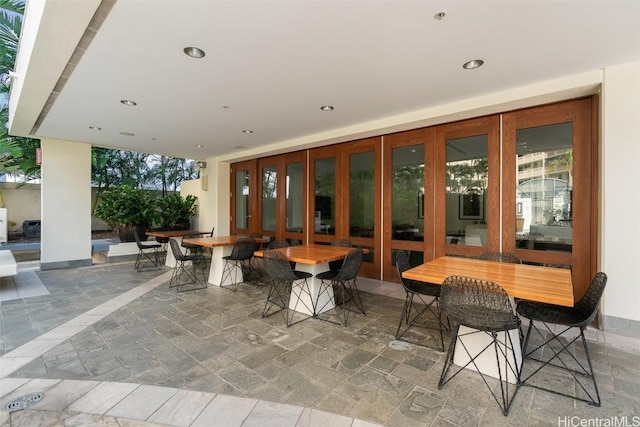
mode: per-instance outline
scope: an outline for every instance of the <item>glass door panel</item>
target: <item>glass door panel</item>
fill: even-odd
[[[469,137],[446,140],[446,244],[451,244],[487,247],[487,226],[486,203],[488,187],[488,135],[475,135]]]
[[[573,239],[572,210],[573,156],[573,123],[561,123],[516,130],[516,155],[517,175],[515,214],[516,248],[549,251],[571,252]]]
[[[382,203],[380,199],[381,195],[381,138],[370,138],[344,146],[343,164],[348,165],[347,169],[340,179],[341,187],[346,191],[342,193],[348,197],[348,205],[340,218],[344,226],[337,228],[341,232],[339,236],[348,238],[354,246],[364,248],[363,262],[359,272],[359,276],[377,279],[381,279],[381,246],[380,242],[381,232],[381,211]]]
[[[425,185],[424,174],[425,170],[424,159],[424,144],[392,148],[392,189],[391,210],[392,240],[424,241],[424,219]]]
[[[235,190],[234,188],[235,201],[234,205],[235,211],[234,217],[235,219],[235,227],[238,229],[249,230],[249,224],[250,215],[249,206],[249,170],[240,170],[235,172]]]
[[[374,238],[376,200],[375,199],[375,152],[364,152],[366,153],[350,154],[349,167],[350,172],[349,179],[349,237],[361,237]]]
[[[288,163],[286,166],[286,192],[285,196],[286,200],[286,221],[285,228],[286,232],[303,233],[303,222],[305,213],[304,210],[305,206],[304,201],[304,165],[301,161],[294,163]]]
[[[314,199],[315,203],[314,220],[314,232],[318,234],[335,235],[336,217],[336,160],[334,156],[330,158],[318,159],[314,161],[314,180],[315,192]]]
[[[257,161],[252,160],[244,162],[240,162],[232,165],[230,170],[231,186],[230,214],[231,218],[230,228],[228,229],[223,225],[219,224],[216,228],[217,235],[238,234],[249,234],[254,231],[258,226],[257,222],[259,215],[257,211],[259,206],[258,199],[258,178]]]
[[[268,231],[275,232],[277,225],[277,168],[274,166],[262,167],[262,231]]]

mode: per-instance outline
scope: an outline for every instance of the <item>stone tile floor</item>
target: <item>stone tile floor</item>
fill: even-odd
[[[261,316],[268,287],[242,284],[236,293],[216,287],[178,294],[168,288],[169,271],[136,273],[130,262],[67,270],[35,272],[50,294],[1,302],[0,309],[0,401],[2,405],[16,396],[38,391],[46,393],[44,399],[33,407],[12,413],[0,412],[0,425],[162,425],[367,425],[371,423],[393,426],[500,425],[570,425],[571,420],[585,420],[640,417],[640,347],[624,349],[603,342],[602,335],[591,331],[589,344],[603,402],[600,408],[528,387],[519,389],[509,416],[504,418],[478,373],[464,371],[439,391],[437,385],[445,354],[431,348],[413,345],[403,351],[391,348],[402,303],[400,286],[361,279],[367,316],[351,314],[347,328],[312,318],[288,328],[279,312],[263,320]],[[581,393],[570,376],[550,370],[538,379],[548,385]],[[412,336],[435,348],[434,337],[427,333]],[[576,358],[585,358],[581,349],[575,349]]]

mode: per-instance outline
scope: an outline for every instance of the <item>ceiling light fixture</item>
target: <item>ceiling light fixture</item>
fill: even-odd
[[[334,110],[334,107],[330,105],[325,105],[319,108],[323,111],[330,111]]]
[[[250,134],[254,133],[254,131],[247,129],[243,130],[242,132],[246,134]]]
[[[475,69],[481,67],[484,63],[484,61],[480,59],[477,59],[466,62],[467,63],[463,64],[463,68],[466,69]]]
[[[126,132],[122,131],[118,133],[121,135],[126,136],[135,136],[135,133],[130,132]]]
[[[443,20],[446,15],[447,14],[443,11],[436,13],[433,18],[438,21]]]
[[[102,130],[102,128],[97,126],[89,126],[89,129],[94,130]]]
[[[134,101],[125,99],[120,101],[121,103],[127,106],[135,106],[138,104]]]
[[[183,50],[186,55],[190,57],[198,59],[203,57],[205,56],[205,52],[201,49],[196,47],[185,47]]]
[[[198,148],[203,148],[203,145],[199,144],[196,144],[195,147]]]

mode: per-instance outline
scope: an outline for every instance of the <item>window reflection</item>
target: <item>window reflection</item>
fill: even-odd
[[[446,187],[446,244],[461,244],[473,246],[487,246],[486,202],[488,182],[488,159],[487,155],[488,135],[478,135],[470,137],[447,140]]]
[[[516,221],[516,244],[517,248],[541,250],[572,251],[572,200],[573,152],[572,148],[573,132],[572,122],[559,124],[516,130],[517,156]]]
[[[363,153],[353,154],[350,157],[350,177],[349,190],[350,204],[349,208],[350,220],[350,236],[355,237],[374,237],[375,193],[374,181],[375,169],[375,155],[372,151]]]
[[[263,168],[262,173],[262,229],[266,231],[276,231],[277,195],[277,171],[275,166],[273,167],[267,167]]]
[[[303,164],[300,162],[295,163],[287,163],[286,191],[286,231],[293,232],[303,232],[303,227],[304,208],[303,197],[304,171]]]
[[[316,233],[335,235],[335,174],[336,170],[335,162],[335,158],[328,158],[326,159],[320,159],[315,161],[315,209],[314,228]]]
[[[236,228],[246,229],[248,228],[249,208],[249,172],[246,170],[241,170],[236,172],[235,187],[235,218]]]
[[[424,144],[394,148],[392,152],[393,174],[392,201],[392,238],[398,240],[424,240],[424,233]]]

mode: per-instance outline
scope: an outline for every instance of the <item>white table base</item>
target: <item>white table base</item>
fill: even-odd
[[[495,351],[491,336],[467,327],[461,326],[459,331],[459,335],[454,353],[454,364],[460,366],[464,366],[471,360],[462,345],[464,344],[471,355],[473,356],[477,354],[488,345],[491,346],[475,360],[480,372],[494,378],[499,378],[499,372],[496,360]],[[511,366],[520,370],[522,365],[522,357],[521,348],[518,330],[511,330],[507,332],[511,338],[511,342],[515,349],[515,364],[509,341],[505,347],[504,338],[504,332],[498,332],[499,352],[500,366],[503,380],[505,379],[511,383],[517,383],[517,378],[507,364],[502,354],[505,353]],[[476,371],[479,371],[471,362],[466,368]],[[470,335],[465,335],[472,332],[476,332]]]
[[[225,283],[221,283],[222,279],[222,274],[224,267],[225,261],[222,257],[230,255],[233,249],[233,245],[229,245],[225,246],[217,246],[212,249],[211,263],[209,273],[208,283],[217,286],[227,286],[231,285],[237,281],[239,283],[244,280],[241,268],[237,268],[235,274],[225,278]]]
[[[293,287],[297,288],[292,291],[289,304],[289,308],[303,313],[312,315],[314,313],[309,310],[315,307],[322,308],[322,312],[330,310],[334,308],[333,299],[333,288],[329,288],[326,293],[325,291],[319,301],[318,299],[320,288],[321,280],[314,277],[318,274],[329,270],[329,263],[317,264],[310,264],[296,263],[296,270],[307,272],[313,275],[307,281],[312,298],[306,292],[301,289],[302,285],[299,281],[294,282]]]

